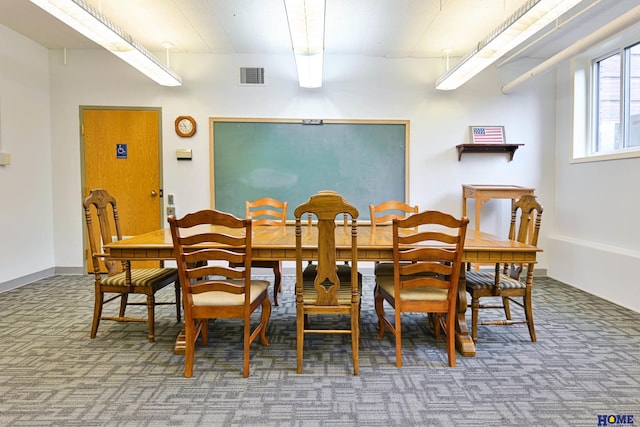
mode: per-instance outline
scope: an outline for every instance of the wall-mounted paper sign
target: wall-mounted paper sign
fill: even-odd
[[[127,149],[127,144],[116,144],[116,158],[119,159],[127,159],[128,152]]]
[[[177,160],[192,160],[192,150],[190,149],[176,149],[176,156]]]

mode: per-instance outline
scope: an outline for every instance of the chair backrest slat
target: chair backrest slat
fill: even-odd
[[[542,205],[537,200],[535,195],[523,195],[519,200],[515,202],[512,211],[509,235],[510,239],[518,241],[522,243],[527,243],[535,246],[537,243],[543,209]],[[534,221],[533,225],[530,221]]]
[[[183,294],[188,298],[190,294],[212,291],[222,291],[235,294],[246,293],[248,298],[251,276],[251,252],[252,220],[238,218],[228,213],[214,210],[203,210],[186,215],[182,218],[169,217],[169,221]],[[233,267],[237,264],[245,267]]]
[[[288,202],[283,202],[269,197],[265,197],[252,201],[245,201],[246,213],[246,218],[251,218],[253,221],[253,225],[285,225],[288,206]]]
[[[387,224],[391,224],[393,219],[400,219],[409,216],[418,212],[418,206],[412,206],[407,203],[394,200],[388,200],[376,206],[372,204],[369,205],[372,232],[376,227],[378,225]]]
[[[118,240],[122,240],[122,235],[119,222],[119,218],[116,200],[104,189],[99,188],[91,190],[89,196],[84,200],[83,205],[85,215],[85,219],[93,269],[95,274],[99,274],[101,267],[100,261],[101,259],[100,254],[104,254],[103,245]],[[109,275],[112,275],[122,271],[125,267],[125,262],[107,260],[103,260],[105,266]],[[97,219],[99,234],[99,240],[93,222],[94,217],[94,211]]]
[[[509,239],[535,246],[537,245],[540,228],[543,209],[542,205],[538,202],[535,195],[523,195],[520,199],[515,202],[511,214],[511,219],[509,233]],[[510,264],[509,276],[515,279],[519,279],[523,269],[521,264]]]
[[[455,298],[461,266],[466,230],[469,220],[466,218],[458,219],[448,214],[437,211],[425,211],[403,219],[393,219],[394,278],[396,285],[397,291],[422,287],[433,287],[449,290],[449,298]]]

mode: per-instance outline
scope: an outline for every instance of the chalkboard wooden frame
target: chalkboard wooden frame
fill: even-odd
[[[358,208],[360,221],[370,219],[368,203],[378,204],[389,199],[408,201],[409,187],[409,120],[321,120],[250,118],[224,118],[210,117],[210,203],[212,208],[226,211],[244,218],[244,202],[266,196],[289,201],[288,219],[293,219],[293,209],[319,190],[335,190]],[[316,170],[316,165],[323,165],[324,169]]]

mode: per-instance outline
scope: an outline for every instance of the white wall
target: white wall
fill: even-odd
[[[640,158],[633,158],[584,163],[571,163],[572,144],[571,123],[571,70],[567,62],[558,71],[556,175],[556,210],[557,225],[555,230],[549,230],[549,275],[562,281],[636,311],[640,311],[640,283],[636,274],[640,267],[640,227],[637,220],[640,204],[637,184],[640,180]],[[574,141],[579,144],[583,141]]]
[[[443,70],[443,61],[331,56],[326,58],[324,88],[317,90],[298,89],[291,56],[172,55],[172,66],[184,77],[184,87],[175,88],[160,87],[110,54],[101,50],[68,51],[66,65],[61,51],[49,51],[0,25],[0,149],[11,154],[12,164],[0,168],[0,291],[56,271],[80,271],[83,266],[79,116],[79,105],[162,107],[163,115],[164,190],[176,196],[178,214],[209,206],[209,136],[207,118],[214,116],[247,117],[402,119],[411,120],[410,201],[424,208],[437,208],[460,214],[460,187],[461,183],[514,184],[534,187],[545,208],[542,226],[540,268],[546,268],[550,276],[640,312],[640,294],[635,273],[640,267],[640,228],[634,220],[640,207],[636,184],[640,179],[640,158],[578,164],[570,164],[571,136],[570,67],[566,64],[519,87],[511,95],[502,95],[499,88],[535,64],[524,61],[487,71],[455,92],[435,92],[433,83]],[[511,163],[502,155],[466,155],[458,163],[454,146],[468,140],[468,125],[505,125],[508,142],[524,143]],[[493,200],[483,206],[483,230],[504,234],[509,204]],[[265,66],[268,85],[258,88],[237,86],[238,66]],[[173,131],[173,120],[184,113],[196,117],[200,130],[191,140],[180,139]],[[176,162],[175,148],[193,148],[193,162]]]
[[[0,167],[0,291],[19,285],[21,281],[45,277],[53,273],[54,263],[51,148],[50,129],[51,114],[50,109],[48,51],[0,24],[0,115],[0,151],[11,154],[11,164]]]
[[[174,194],[178,215],[210,206],[208,117],[330,118],[367,119],[409,119],[411,123],[410,201],[424,208],[443,209],[459,215],[461,211],[461,183],[524,185],[534,187],[545,205],[553,202],[553,169],[545,166],[553,163],[554,145],[553,80],[542,78],[530,89],[506,96],[499,92],[507,78],[522,70],[488,72],[472,84],[452,92],[434,91],[433,83],[444,67],[441,60],[391,59],[345,56],[326,57],[324,87],[318,90],[299,89],[292,56],[188,55],[172,55],[172,66],[183,78],[184,86],[176,88],[164,88],[147,79],[112,55],[101,51],[67,52],[67,65],[62,63],[62,51],[52,51],[50,58],[52,111],[55,228],[56,267],[76,267],[82,265],[82,229],[78,119],[78,105],[162,107],[164,158],[164,192]],[[525,144],[510,163],[506,155],[467,155],[458,163],[455,145],[468,141],[468,125],[505,125],[509,141]],[[491,201],[483,207],[483,230],[507,235],[508,201]],[[241,87],[238,83],[239,66],[265,66],[267,84],[263,87]],[[193,116],[198,122],[198,132],[192,139],[180,139],[173,131],[175,117],[185,114]],[[175,148],[192,148],[193,162],[175,160]],[[544,269],[546,261],[543,253],[540,266]],[[550,215],[544,220],[552,223],[554,218]]]
[[[39,226],[53,218],[53,250],[51,246],[51,226],[45,233],[28,224],[22,226],[22,236],[41,242],[47,267],[54,266],[58,272],[81,271],[84,263],[79,114],[79,105],[162,107],[164,192],[175,194],[178,215],[209,206],[209,117],[326,118],[369,119],[409,119],[411,124],[410,201],[425,209],[432,208],[461,214],[461,184],[512,184],[534,187],[546,209],[540,246],[546,250],[546,230],[554,229],[555,86],[552,75],[543,76],[511,95],[502,95],[499,88],[532,65],[525,62],[485,71],[475,80],[455,91],[441,92],[433,89],[433,83],[444,70],[444,60],[412,59],[388,59],[348,56],[327,56],[325,63],[324,87],[315,91],[298,88],[293,58],[289,55],[279,56],[204,55],[174,54],[171,59],[172,66],[184,79],[183,87],[169,88],[159,86],[111,54],[102,50],[67,51],[65,64],[62,51],[50,51],[48,64],[50,108],[36,124],[30,122],[31,132],[42,134],[42,138],[30,138],[21,143],[25,150],[44,153],[29,159],[29,180],[13,192],[15,222],[22,224],[30,212],[30,204],[18,198],[36,186],[47,185],[46,208],[38,211]],[[455,145],[469,141],[468,130],[469,125],[505,125],[508,142],[524,143],[510,163],[504,154],[466,154],[458,162]],[[482,230],[506,235],[509,202],[496,199],[483,205]],[[263,87],[242,87],[237,84],[239,66],[265,66],[267,84]],[[198,120],[198,133],[191,139],[178,138],[173,131],[175,116],[189,114]],[[193,162],[178,162],[175,158],[175,148],[192,148]],[[2,261],[14,267],[23,258],[13,251],[7,251]],[[30,69],[22,66],[5,86],[10,86]],[[38,70],[47,70],[46,52],[32,44],[44,65]],[[540,256],[539,268],[547,268],[547,252]],[[27,271],[16,273],[25,276],[37,270],[31,262]],[[3,269],[0,273],[0,283],[12,278]],[[16,60],[7,53],[0,61],[8,62]],[[33,162],[47,162],[34,168]],[[53,182],[53,192],[48,183],[51,178]],[[30,104],[29,118],[34,114]]]

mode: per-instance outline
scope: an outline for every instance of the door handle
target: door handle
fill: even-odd
[[[152,190],[150,195],[153,197],[156,197],[158,193],[154,190]]]

